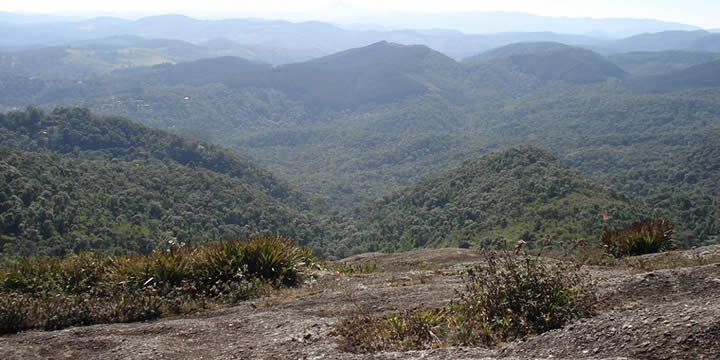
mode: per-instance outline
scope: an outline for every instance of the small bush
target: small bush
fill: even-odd
[[[604,233],[601,240],[608,252],[616,257],[634,256],[673,250],[675,246],[672,240],[673,230],[673,225],[667,221],[659,219],[644,219],[646,220],[636,222],[627,227],[608,231]]]
[[[335,334],[340,336],[340,347],[346,351],[363,353],[368,352],[425,349],[448,345],[472,345],[495,346],[500,343],[562,327],[570,321],[591,315],[596,299],[592,283],[578,265],[552,261],[540,257],[505,250],[494,252],[486,252],[485,261],[467,270],[465,291],[458,294],[458,298],[445,308],[408,311],[377,316],[361,313],[342,321],[336,326]]]
[[[371,353],[381,351],[404,351],[420,349],[428,349],[440,347],[446,343],[447,323],[447,309],[427,309],[414,312],[391,313],[381,317],[364,314],[357,315],[344,320],[337,326],[334,334],[341,336],[342,340],[340,346],[343,351],[357,353]]]
[[[0,334],[11,333],[27,329],[28,325],[27,313],[29,309],[26,299],[21,295],[14,293],[4,293],[0,295]]]
[[[455,322],[454,326],[458,329],[456,342],[463,344],[475,344],[494,345],[501,342],[544,332],[561,327],[570,321],[590,315],[596,300],[591,283],[585,274],[581,272],[578,265],[561,262],[549,263],[541,257],[528,255],[514,256],[506,251],[488,253],[485,257],[485,262],[477,265],[467,272],[467,281],[465,293],[460,294],[460,299],[452,305]]]

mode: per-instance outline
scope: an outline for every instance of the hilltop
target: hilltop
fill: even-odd
[[[373,105],[390,103],[412,96],[422,95],[430,91],[442,92],[451,89],[456,85],[450,83],[460,78],[461,67],[452,59],[425,46],[414,46],[394,44],[383,41],[368,46],[341,52],[302,63],[286,65],[249,78],[237,77],[229,84],[234,87],[256,86],[276,89],[302,102],[307,106],[313,108],[334,108],[338,109],[351,108],[362,105]]]
[[[513,70],[532,75],[543,81],[557,80],[580,84],[597,82],[612,78],[622,78],[627,75],[623,70],[600,55],[589,50],[557,43],[547,42],[537,42],[533,43],[517,43],[498,48],[467,59],[464,62],[473,63],[491,62],[500,64]]]
[[[602,219],[603,211],[613,215],[613,224],[621,224],[643,214],[643,206],[627,196],[595,182],[564,166],[558,159],[546,152],[534,147],[519,147],[492,153],[463,163],[458,167],[434,176],[379,200],[357,208],[352,212],[359,222],[346,232],[344,242],[339,252],[344,255],[366,251],[406,251],[414,248],[455,246],[476,247],[491,247],[498,238],[523,239],[532,245],[546,234],[564,244],[584,237],[594,242],[607,226]]]

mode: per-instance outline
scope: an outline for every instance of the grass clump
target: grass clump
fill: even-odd
[[[336,271],[341,274],[370,274],[382,271],[382,268],[374,261],[361,261],[363,262],[352,263],[344,262],[335,264],[330,268]]]
[[[458,293],[458,297],[445,308],[408,311],[377,316],[367,313],[359,313],[339,323],[335,331],[340,337],[340,347],[346,351],[362,353],[366,352],[415,350],[454,345],[476,345],[493,347],[504,342],[559,328],[576,319],[590,316],[597,300],[589,277],[575,264],[554,261],[520,252],[519,248],[515,251],[504,250],[485,253],[485,261],[465,271],[465,290]]]
[[[367,312],[361,312],[339,323],[333,333],[341,337],[340,346],[343,351],[357,353],[372,353],[382,351],[402,351],[437,348],[447,344],[447,333],[450,322],[450,315],[447,309],[425,309],[418,311],[407,311],[396,313],[390,313],[383,316],[375,316]]]
[[[606,231],[601,239],[608,252],[616,257],[636,256],[673,250],[676,246],[672,240],[673,230],[673,225],[666,220],[658,219],[647,219],[633,223],[627,227]]]
[[[70,326],[115,322],[128,322],[152,319],[167,314],[183,313],[216,304],[229,303],[248,298],[274,288],[297,285],[309,276],[317,265],[310,250],[298,246],[287,238],[266,236],[243,242],[214,243],[196,247],[176,247],[146,255],[118,257],[105,257],[87,253],[63,258],[39,257],[25,259],[0,271],[0,333],[4,334],[32,328],[58,329]]]

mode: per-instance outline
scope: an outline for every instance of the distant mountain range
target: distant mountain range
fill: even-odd
[[[676,50],[697,51],[720,52],[720,34],[715,34],[702,30],[694,31],[669,31],[654,33],[646,33],[623,39],[615,40],[592,46],[597,50],[606,53],[614,53],[636,51],[655,51]]]
[[[230,55],[276,64],[295,62],[367,45],[384,40],[407,45],[422,44],[459,59],[498,47],[518,42],[554,42],[587,47],[605,53],[654,50],[719,51],[715,35],[692,26],[648,20],[607,19],[609,20],[547,18],[523,14],[507,13],[475,13],[438,16],[436,28],[446,28],[451,30],[403,29],[390,29],[370,26],[358,27],[344,27],[317,21],[300,22],[254,19],[201,20],[179,15],[161,15],[132,20],[105,17],[81,20],[0,13],[0,51],[7,52],[48,46],[97,47],[135,47],[158,49],[157,44],[143,43],[137,39],[162,39],[187,42],[186,51],[192,53],[205,53],[206,57]],[[177,57],[162,53],[158,57],[177,62]],[[451,29],[465,26],[475,26],[465,33]],[[612,37],[599,31],[603,29],[613,29]],[[620,37],[638,35],[627,39],[611,40]],[[419,20],[408,24],[422,24]]]
[[[460,12],[456,13],[435,13],[431,14],[405,13],[374,14],[367,18],[361,20],[383,24],[392,24],[396,27],[400,27],[416,29],[439,28],[453,29],[470,34],[479,34],[509,32],[550,32],[585,35],[601,38],[615,38],[631,36],[636,34],[672,30],[698,30],[699,28],[691,25],[648,19],[610,18],[603,19],[589,18],[555,17],[548,17],[516,12]]]

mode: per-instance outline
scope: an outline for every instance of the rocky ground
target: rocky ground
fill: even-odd
[[[331,330],[336,322],[359,311],[382,312],[445,305],[462,286],[462,279],[459,274],[467,265],[482,260],[478,252],[462,249],[421,250],[402,254],[365,254],[348,260],[353,262],[374,261],[384,270],[373,274],[347,275],[324,271],[315,282],[298,289],[284,290],[273,296],[211,311],[141,323],[100,325],[48,332],[32,331],[0,338],[0,359],[400,359],[557,358],[701,359],[720,359],[720,262],[720,247],[708,247],[689,251],[636,259],[635,266],[593,267],[591,271],[597,280],[603,305],[595,317],[579,321],[564,328],[506,345],[499,349],[452,348],[399,353],[359,354],[342,353]],[[646,271],[639,270],[659,262],[673,269]]]

